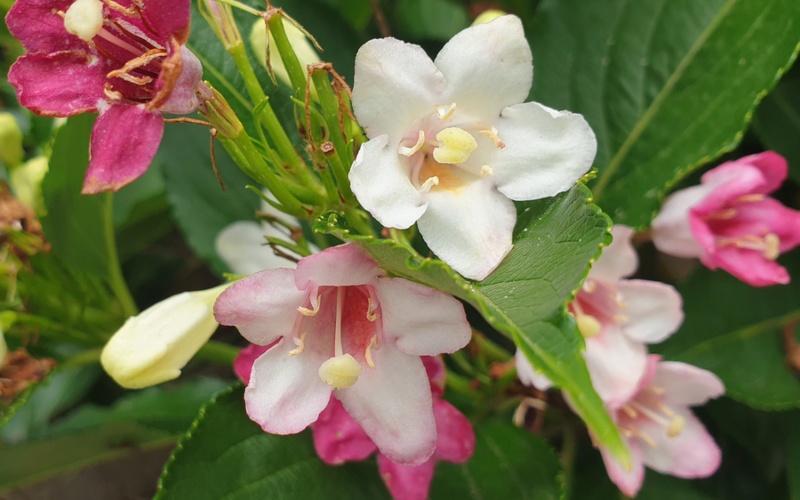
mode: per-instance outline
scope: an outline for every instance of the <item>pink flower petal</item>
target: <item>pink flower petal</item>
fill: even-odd
[[[800,245],[800,211],[788,208],[773,198],[766,198],[761,201],[737,205],[738,215],[730,225],[718,226],[716,231],[720,236],[729,237],[740,237],[748,235],[754,235],[761,236],[771,232],[780,238],[780,253],[786,252]]]
[[[219,296],[214,307],[215,318],[222,324],[236,326],[244,337],[256,344],[266,345],[285,335],[292,334],[298,313],[297,308],[306,305],[308,293],[297,290],[294,283],[294,269],[275,269],[260,272],[234,283]]]
[[[724,385],[718,377],[709,371],[681,362],[664,362],[658,364],[651,384],[664,389],[664,399],[671,404],[688,406],[701,405],[710,399],[720,397],[724,392]]]
[[[70,116],[81,113],[96,111],[99,104],[105,101],[103,89],[105,81],[105,69],[100,61],[90,66],[88,55],[82,52],[63,51],[50,54],[35,53],[22,56],[10,69],[8,78],[10,83],[15,87],[21,104],[37,114],[48,116]]]
[[[432,393],[434,397],[443,395],[446,381],[446,373],[444,363],[440,356],[422,356],[421,359],[425,368],[430,384]]]
[[[460,302],[451,296],[432,288],[398,278],[381,278],[375,286],[381,307],[384,335],[395,338],[397,348],[409,354],[432,356],[441,353],[451,353],[465,346],[471,338],[471,328],[467,320],[463,307]]]
[[[90,159],[82,192],[87,195],[109,190],[117,190],[144,174],[156,153],[163,135],[164,123],[161,115],[147,111],[143,105],[114,105],[101,113],[94,126],[92,133],[90,151]]]
[[[643,344],[631,339],[617,328],[611,326],[604,328],[601,334],[586,339],[586,348],[584,356],[595,389],[603,401],[611,408],[616,408],[622,405],[638,391],[638,385],[644,376],[647,363],[647,350]]]
[[[373,260],[361,248],[354,244],[348,244],[329,248],[323,252],[311,255],[303,259],[298,263],[295,275],[296,289],[310,291],[311,287],[328,286],[350,286],[361,285],[370,283],[383,272]]]
[[[600,257],[592,266],[589,277],[610,284],[615,283],[624,278],[634,274],[638,266],[638,256],[630,241],[634,234],[634,229],[621,225],[615,225],[612,229],[612,233],[613,239],[611,244],[604,248]]]
[[[430,485],[435,469],[435,460],[431,458],[421,464],[415,466],[398,464],[379,453],[378,458],[379,472],[394,500],[427,500]]]
[[[713,234],[702,237],[697,235],[690,225],[689,212],[692,207],[703,200],[716,187],[712,185],[700,185],[677,191],[666,199],[659,214],[652,222],[652,228],[653,242],[658,250],[669,255],[686,258],[698,258],[705,254],[707,248],[713,244]]]
[[[788,284],[791,278],[787,270],[776,262],[766,259],[759,253],[755,251],[737,248],[733,246],[716,249],[713,255],[702,257],[701,262],[711,269],[721,268],[742,281],[750,285],[759,287],[780,284]]]
[[[257,359],[274,345],[262,346],[254,344],[250,344],[245,348],[241,350],[235,359],[233,365],[234,372],[238,378],[248,385],[250,379],[253,366]]]
[[[349,415],[340,401],[331,396],[329,403],[317,420],[311,425],[315,449],[319,457],[328,464],[336,465],[351,461],[357,461],[365,459],[378,449],[356,421]]]
[[[315,421],[328,404],[332,388],[324,383],[318,374],[318,368],[328,357],[315,349],[307,347],[301,354],[294,356],[287,354],[296,347],[291,341],[283,340],[255,361],[248,386],[245,391],[245,403],[248,416],[267,432],[278,434],[293,434],[301,431]]]
[[[376,368],[364,367],[355,385],[335,392],[336,397],[341,401],[348,412],[362,427],[381,452],[395,462],[416,466],[431,457],[435,449],[436,433],[429,382],[419,357],[406,354],[394,349],[389,344],[372,353]]]
[[[625,316],[625,321],[620,324],[625,334],[636,341],[647,343],[657,343],[664,340],[677,330],[683,320],[682,301],[680,294],[671,286],[661,283],[643,280],[623,280],[616,285],[621,300],[627,307],[619,312]]]
[[[5,19],[8,28],[12,35],[19,40],[27,52],[52,52],[74,50],[84,50],[88,48],[85,42],[76,36],[67,33],[64,24],[64,19],[58,15],[58,11],[65,12],[75,0],[17,0],[12,6]]]
[[[644,466],[642,462],[642,454],[637,442],[628,442],[632,462],[632,466],[631,470],[627,471],[621,467],[611,455],[602,447],[599,449],[605,466],[610,479],[623,493],[629,497],[635,497],[643,484],[644,476]]]
[[[202,80],[203,72],[202,65],[198,58],[188,49],[184,46],[180,46],[181,55],[180,59],[181,69],[180,75],[167,100],[158,106],[158,110],[163,113],[178,114],[189,114],[196,110],[198,106],[197,87]],[[161,74],[155,86],[156,92],[164,86]]]
[[[190,6],[191,4],[189,0],[172,0],[168,1],[158,0],[142,0],[142,7],[141,11],[143,21],[155,34],[162,39],[158,40],[162,42],[173,35],[180,43],[184,43],[188,37],[190,17]]]
[[[701,180],[703,184],[714,183],[718,183],[718,179],[723,178],[729,178],[736,175],[738,170],[742,166],[753,167],[759,171],[761,175],[761,180],[757,189],[754,193],[768,194],[778,189],[788,175],[788,165],[785,159],[777,153],[770,151],[762,153],[746,156],[733,161],[726,162],[715,168],[710,170],[704,174]]]
[[[448,402],[439,398],[434,398],[433,409],[437,432],[436,449],[433,456],[439,460],[443,460],[455,463],[463,463],[472,456],[475,445],[475,436],[473,428],[470,422],[461,412]]]

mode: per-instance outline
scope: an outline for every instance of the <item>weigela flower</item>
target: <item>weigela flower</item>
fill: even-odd
[[[178,294],[156,304],[137,315],[132,317],[113,335],[104,348],[101,357],[101,362],[106,372],[120,385],[127,388],[143,388],[177,378],[186,364],[207,341],[219,326],[213,315],[213,303],[228,284],[210,289]]]
[[[633,230],[617,224],[612,230],[613,240],[593,266],[585,282],[568,307],[585,339],[586,347],[583,355],[596,390],[605,403],[615,405],[632,397],[645,373],[647,362],[647,344],[660,342],[676,331],[683,319],[681,297],[672,286],[652,281],[624,279],[634,273],[638,265],[638,257],[631,243]],[[551,385],[543,375],[534,372],[523,353],[517,352],[518,375],[523,382],[543,390]]]
[[[235,283],[218,298],[214,313],[220,323],[235,326],[252,343],[264,346],[278,342],[253,363],[245,398],[248,415],[267,432],[278,434],[298,433],[316,421],[333,394],[383,453],[393,461],[405,464],[421,464],[433,454],[436,441],[436,430],[430,385],[420,357],[452,352],[466,345],[471,334],[462,305],[452,297],[433,289],[398,278],[391,278],[356,245],[345,245],[331,248],[300,260],[296,269],[278,269],[263,271]]]
[[[329,404],[311,426],[316,451],[320,458],[328,464],[337,465],[350,461],[362,461],[377,452],[380,474],[394,498],[400,500],[426,500],[437,461],[447,461],[455,463],[463,463],[471,457],[475,444],[475,435],[469,420],[451,404],[443,399],[445,376],[444,363],[437,357],[423,356],[422,360],[429,378],[433,399],[433,409],[437,433],[435,453],[426,461],[418,465],[406,465],[395,463],[378,451],[377,447],[361,427],[348,413],[336,398],[331,397]],[[253,362],[269,348],[251,345],[241,351],[234,364],[237,375],[247,383],[250,375]]]
[[[775,262],[778,256],[800,244],[800,212],[789,209],[767,195],[775,191],[786,178],[788,169],[786,159],[773,152],[765,152],[725,163],[703,174],[700,185],[678,191],[667,198],[660,213],[652,222],[653,240],[659,251],[680,257],[697,258],[710,269],[722,268],[744,282],[754,286],[765,286],[789,283],[790,277],[786,269]]]
[[[652,355],[648,358],[647,372],[633,397],[622,404],[608,408],[629,449],[633,463],[631,471],[624,470],[604,448],[600,449],[609,476],[625,495],[634,497],[642,485],[645,466],[662,473],[684,478],[697,478],[710,476],[718,469],[721,459],[720,450],[701,422],[694,416],[689,407],[703,404],[709,399],[718,397],[724,393],[724,385],[715,375],[707,371],[684,363],[660,361],[660,356]]]
[[[140,176],[145,172],[157,150],[163,134],[164,123],[161,113],[184,114],[194,111],[199,103],[196,94],[202,75],[201,62],[184,46],[189,34],[190,0],[17,0],[6,17],[8,28],[28,52],[13,65],[9,73],[9,81],[16,88],[21,104],[38,114],[49,116],[69,116],[86,112],[99,112],[100,116],[94,126],[90,147],[91,157],[83,189],[83,193],[94,193],[111,189],[116,190]]]
[[[464,276],[481,280],[497,267],[511,249],[516,210],[512,200],[532,200],[552,196],[570,188],[591,166],[596,150],[596,139],[582,116],[553,110],[534,102],[524,103],[532,84],[532,55],[518,17],[505,16],[464,30],[446,44],[433,62],[420,47],[389,38],[369,41],[357,53],[352,101],[354,112],[370,139],[362,145],[350,172],[351,187],[361,204],[384,226],[405,229],[418,222],[419,231],[432,251]]]

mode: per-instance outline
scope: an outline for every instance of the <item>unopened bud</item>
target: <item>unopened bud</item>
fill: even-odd
[[[17,165],[22,161],[24,154],[22,143],[23,139],[23,134],[16,120],[12,114],[7,112],[2,112],[0,115],[0,158],[6,166],[13,167]]]
[[[208,91],[202,94],[198,94],[200,102],[198,110],[212,125],[222,137],[233,139],[239,137],[244,130],[242,123],[222,94],[212,87],[205,85],[204,86]]]
[[[282,19],[282,25],[299,61],[304,69],[309,65],[321,62],[317,52],[302,31],[293,24]],[[267,32],[265,20],[261,19],[255,22],[251,31],[249,40],[253,51],[258,61],[266,68],[267,60]],[[274,39],[270,33],[269,44],[269,62],[275,77],[286,85],[291,86],[291,80],[276,46]]]
[[[233,17],[231,6],[227,4],[219,3],[213,0],[199,0],[199,10],[226,49],[243,44],[243,40]]]
[[[17,198],[25,204],[33,208],[36,213],[41,215],[45,212],[45,207],[41,192],[41,185],[45,175],[48,171],[48,159],[44,156],[40,156],[27,161],[22,165],[12,170],[9,175],[10,183]]]
[[[494,20],[508,14],[501,10],[495,9],[491,9],[483,12],[473,21],[472,26],[488,23]]]

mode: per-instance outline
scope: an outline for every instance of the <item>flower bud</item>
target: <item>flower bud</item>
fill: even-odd
[[[19,167],[12,170],[9,175],[9,179],[12,187],[17,198],[25,204],[33,208],[36,213],[40,215],[45,212],[45,206],[41,191],[41,184],[45,175],[48,171],[48,159],[44,156],[40,156],[29,160]]]
[[[301,65],[306,69],[308,65],[321,62],[316,51],[304,33],[293,24],[282,19],[282,23],[289,40]],[[254,54],[259,62],[266,67],[267,59],[267,30],[265,21],[261,19],[255,22],[251,31],[249,40]],[[285,84],[291,87],[291,80],[276,46],[273,36],[270,34],[269,45],[269,61],[276,78]]]
[[[227,4],[219,3],[213,0],[201,0],[199,3],[199,10],[219,39],[227,49],[244,43],[233,16],[231,6]]]
[[[156,304],[136,316],[131,317],[112,337],[106,345],[101,356],[101,363],[108,374],[120,385],[127,388],[142,388],[177,378],[183,367],[208,340],[219,325],[213,316],[213,306],[216,299],[229,284],[225,284],[212,289],[178,294]]]
[[[490,9],[483,12],[473,21],[472,26],[488,23],[494,20],[507,14],[507,12],[497,9]]]
[[[8,351],[8,348],[4,338],[3,332],[0,328],[0,368],[2,367],[3,363]]]
[[[16,120],[12,114],[7,112],[2,112],[0,115],[0,159],[6,166],[11,167],[18,165],[23,160],[24,152],[22,146],[23,136],[22,132]]]

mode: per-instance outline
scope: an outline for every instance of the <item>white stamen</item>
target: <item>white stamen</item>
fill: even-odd
[[[493,176],[493,169],[488,165],[483,165],[480,170],[480,174],[485,177]]]
[[[424,131],[420,130],[418,136],[417,142],[411,148],[403,146],[398,146],[398,154],[400,154],[409,157],[419,151],[425,143],[425,135]]]
[[[454,113],[456,109],[456,104],[454,101],[447,109],[443,106],[438,106],[436,110],[437,116],[443,121],[449,119]]]

